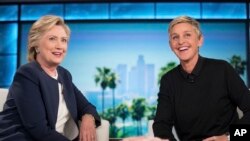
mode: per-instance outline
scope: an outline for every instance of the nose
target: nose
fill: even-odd
[[[56,44],[56,49],[62,50],[64,45],[64,43],[62,41],[58,40]]]
[[[181,44],[183,44],[185,42],[185,38],[181,37],[179,37],[178,43]]]

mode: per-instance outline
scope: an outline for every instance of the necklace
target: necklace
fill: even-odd
[[[56,79],[58,78],[58,73],[56,69],[55,71],[55,75],[50,77],[54,77],[52,78]]]
[[[56,71],[51,72],[51,71],[47,69],[42,67],[45,73],[52,77],[52,78],[57,79],[58,75],[57,69],[54,70]]]

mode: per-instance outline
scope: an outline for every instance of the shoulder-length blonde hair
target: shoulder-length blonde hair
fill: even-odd
[[[38,45],[38,42],[41,37],[48,31],[53,27],[57,25],[62,26],[64,29],[68,37],[70,36],[70,30],[69,28],[61,17],[52,15],[46,15],[37,20],[32,26],[29,32],[28,39],[28,54],[27,58],[29,62],[30,62],[37,59],[36,58],[37,54],[35,49]]]

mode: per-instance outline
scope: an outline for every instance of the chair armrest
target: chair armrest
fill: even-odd
[[[101,120],[101,125],[99,127],[98,126],[96,130],[97,136],[97,141],[109,141],[109,131],[110,125],[109,121],[102,119]]]

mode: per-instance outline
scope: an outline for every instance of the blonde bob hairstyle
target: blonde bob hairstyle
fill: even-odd
[[[62,18],[58,16],[50,15],[46,15],[37,20],[32,26],[29,32],[28,39],[28,54],[27,58],[29,62],[36,60],[36,58],[37,54],[36,49],[38,46],[39,39],[48,31],[53,27],[58,25],[63,27],[68,37],[70,36],[70,30],[68,26],[67,26]]]
[[[169,25],[168,31],[169,35],[170,35],[174,26],[181,23],[187,23],[193,26],[200,40],[201,36],[202,38],[202,33],[201,31],[199,22],[192,18],[187,16],[180,16],[176,18],[171,21]]]

